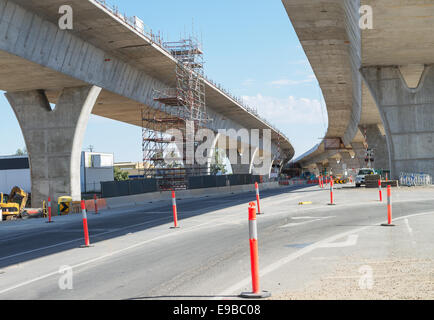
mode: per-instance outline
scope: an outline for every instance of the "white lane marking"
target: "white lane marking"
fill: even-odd
[[[296,226],[302,225],[322,220],[323,219],[316,219],[312,220],[308,220],[303,222],[295,223],[289,223],[278,228],[284,228]]]
[[[48,246],[31,250],[26,251],[18,253],[3,257],[0,257],[0,261],[20,256],[49,249],[69,244],[84,240],[81,238],[77,238],[79,239],[75,239],[63,242]],[[138,226],[140,226],[148,224],[162,220],[167,219],[167,217],[162,217],[164,218],[155,219],[142,223],[128,226],[121,228],[117,230],[105,232],[93,235],[90,236],[92,237],[96,237],[120,231]],[[198,227],[209,224],[210,222],[209,222],[195,226]],[[285,201],[289,201],[302,196],[297,196],[297,197],[289,199],[283,200]],[[136,209],[134,210],[130,210],[131,212],[135,212],[138,210]],[[218,210],[216,212],[224,210],[222,209]],[[237,216],[235,215],[230,215],[233,216]],[[1,241],[5,241],[7,240],[3,240]],[[166,213],[168,212],[163,212]],[[46,231],[49,232],[51,231]]]
[[[404,220],[405,224],[410,235],[413,236],[413,231],[409,224],[409,222],[407,218],[405,219]]]
[[[3,257],[0,258],[0,261],[12,258],[19,256],[28,254],[48,249],[80,241],[83,241],[83,238],[77,238],[79,239],[75,239],[63,242],[48,246],[31,250],[26,251]],[[103,235],[112,233],[117,232],[135,227],[140,226],[167,219],[166,217],[162,218],[156,219],[153,220],[138,224],[128,226],[114,230],[100,233],[93,235],[91,235],[91,238],[96,237]],[[58,231],[63,233],[63,230]]]
[[[297,217],[292,217],[290,218],[295,220],[302,219],[317,219],[321,218],[325,219],[324,218],[334,217],[336,216],[321,217],[305,216],[299,216]]]
[[[77,268],[86,265],[96,262],[115,255],[144,245],[145,244],[158,240],[178,235],[180,233],[176,232],[177,233],[169,233],[146,240],[127,247],[122,249],[117,250],[89,260],[87,260],[78,264],[71,266],[71,269]],[[27,281],[20,283],[2,290],[0,290],[0,295],[23,286],[29,285],[30,284],[50,277],[59,274],[57,269],[56,271],[49,273]],[[196,229],[196,227],[181,230],[182,233]]]
[[[317,242],[293,253],[288,256],[277,261],[269,265],[260,271],[260,276],[262,277],[270,273],[300,257],[309,253],[316,249],[321,247],[322,244],[333,242],[342,238],[362,231],[372,226],[365,226],[360,228],[359,228],[335,235]],[[237,292],[241,292],[242,289],[250,284],[251,279],[250,277],[242,280],[227,289],[217,296],[227,296],[232,295]],[[395,221],[400,220],[411,217],[426,215],[430,214],[434,214],[434,212],[425,212],[401,217],[394,219]],[[382,220],[376,223],[378,224],[382,223]],[[221,297],[213,299],[221,299]]]
[[[357,244],[358,238],[359,236],[356,234],[353,234],[349,235],[346,241],[340,242],[334,242],[321,244],[319,247],[322,248],[337,248],[353,246]]]
[[[291,219],[299,220],[304,219],[309,219],[306,221],[289,223],[280,227],[281,228],[285,228],[290,227],[297,226],[314,222],[336,217],[337,216],[328,216],[324,217],[291,217]]]
[[[413,229],[410,227],[408,219],[404,219],[405,224],[410,235],[412,242],[413,246],[416,246],[416,241],[414,239],[413,233]]]

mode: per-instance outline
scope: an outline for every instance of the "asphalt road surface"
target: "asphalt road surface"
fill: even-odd
[[[149,204],[145,206],[105,211],[97,215],[88,213],[91,248],[81,248],[84,242],[81,215],[56,217],[51,225],[40,219],[0,223],[0,299],[236,299],[241,291],[251,291],[248,231],[248,203],[255,200],[255,192],[247,193],[191,199],[177,199],[180,229],[173,229],[171,202],[167,201]],[[337,187],[335,191],[335,206],[329,206],[329,191],[314,186],[306,188],[287,187],[261,192],[261,208],[265,214],[258,216],[259,255],[262,287],[272,292],[274,298],[292,299],[292,291],[304,290],[309,284],[335,272],[343,258],[353,257],[354,263],[362,254],[365,259],[386,259],[397,242],[407,258],[432,259],[434,239],[431,231],[434,213],[434,188],[401,188],[393,190],[393,217],[398,227],[380,227],[386,220],[386,202],[378,202],[378,190],[350,187]],[[432,298],[432,292],[418,292],[422,298]],[[428,273],[428,282],[432,280],[432,268]],[[312,201],[307,205],[298,205],[302,201]],[[408,230],[418,230],[418,237]],[[410,227],[416,217],[418,224]],[[353,271],[360,267],[357,263]]]

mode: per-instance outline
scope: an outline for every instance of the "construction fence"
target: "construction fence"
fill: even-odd
[[[431,185],[432,183],[432,179],[431,175],[422,173],[416,174],[418,173],[407,173],[401,172],[400,175],[399,180],[399,184],[405,186],[418,186]]]
[[[151,178],[146,179],[130,180],[123,181],[101,182],[101,198],[110,198],[134,195],[160,191],[158,185],[157,179]],[[258,175],[242,174],[232,174],[234,175],[208,176],[192,176],[188,178],[188,189],[196,189],[218,187],[232,186],[254,184],[255,182],[262,183],[263,181],[262,177]]]

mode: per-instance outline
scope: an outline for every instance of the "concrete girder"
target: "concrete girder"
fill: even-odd
[[[389,162],[392,179],[398,179],[400,172],[423,172],[434,175],[434,130],[433,126],[434,120],[434,65],[427,65],[417,88],[413,89],[409,88],[403,78],[399,68],[395,66],[381,67],[365,67],[360,70],[379,108],[385,131],[389,156]]]
[[[9,91],[27,91],[39,89],[50,89],[55,97],[57,92],[66,87],[72,87],[92,84],[103,88],[101,99],[94,108],[94,114],[139,126],[141,122],[140,109],[144,108],[154,111],[161,110],[161,105],[154,100],[153,89],[161,90],[174,85],[176,59],[143,36],[133,30],[125,23],[109,14],[90,1],[74,1],[75,30],[60,30],[57,23],[59,18],[57,10],[52,9],[65,3],[60,0],[52,0],[48,6],[44,3],[34,3],[27,1],[14,1],[0,0],[0,25],[4,26],[0,35],[0,62],[6,70],[1,73],[8,76],[0,78],[0,90]],[[208,81],[204,79],[207,95],[207,110],[212,121],[207,122],[205,126],[214,131],[224,128],[246,129],[267,129],[272,128],[257,116],[249,112],[238,103]],[[134,45],[134,49],[124,48],[114,49],[108,40],[115,35],[106,30],[105,26],[110,30],[116,29],[116,33],[121,32],[125,41]],[[292,158],[294,151],[287,138],[273,130],[273,145],[277,144],[279,136],[286,157]],[[101,28],[88,28],[86,19],[92,14],[99,16],[98,23],[102,23]],[[49,93],[49,102],[55,102]],[[16,65],[21,72],[16,73]]]
[[[74,202],[81,200],[80,165],[82,145],[89,117],[100,92],[101,88],[94,86],[87,86],[74,88],[64,88],[53,111],[52,111],[44,90],[38,90],[23,92],[9,92],[5,94],[17,118],[25,140],[30,162],[32,191],[32,207],[42,207],[42,202],[50,197],[54,204],[59,196],[72,196]],[[53,213],[57,212],[57,207],[53,205]]]
[[[284,6],[318,80],[326,103],[329,121],[329,125],[326,138],[341,138],[345,146],[350,145],[357,133],[361,117],[362,103],[362,79],[359,71],[361,64],[361,31],[358,23],[359,17],[360,0],[309,1],[301,0],[282,0]],[[308,159],[309,164],[312,159]]]

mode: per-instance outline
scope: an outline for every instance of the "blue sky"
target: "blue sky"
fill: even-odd
[[[152,31],[160,30],[166,41],[176,41],[185,33],[190,34],[192,29],[202,38],[206,64],[205,69],[206,75],[237,96],[242,97],[252,106],[257,107],[259,112],[283,132],[291,141],[298,156],[319,142],[327,127],[327,114],[319,87],[285,10],[280,0],[222,0],[218,1],[190,0],[179,1],[169,0],[150,1],[136,0],[113,0],[109,2],[116,5],[129,16],[139,16]],[[92,115],[87,129],[83,148],[93,145],[96,151],[115,153],[115,161],[141,161],[141,130],[142,129]],[[6,99],[0,94],[0,113],[2,117],[0,155],[12,154],[25,145],[18,123]]]

